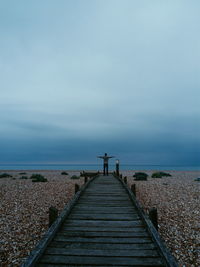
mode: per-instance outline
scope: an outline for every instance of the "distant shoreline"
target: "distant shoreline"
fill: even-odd
[[[27,170],[42,171],[54,171],[58,170],[79,171],[101,171],[102,169],[102,165],[100,164],[0,164],[0,171],[19,171],[19,170],[23,171]],[[158,170],[173,171],[200,171],[200,166],[191,166],[169,165],[143,165],[125,164],[121,164],[120,166],[120,170],[123,171],[137,171],[141,170],[146,171],[154,171]],[[110,164],[109,168],[110,172],[115,170],[115,166],[114,164]]]

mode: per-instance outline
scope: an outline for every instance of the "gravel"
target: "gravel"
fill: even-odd
[[[61,171],[26,171],[26,176],[30,177],[33,173],[37,173],[41,174],[47,178],[49,182],[42,182],[34,183],[29,179],[19,179],[23,175],[18,174],[23,171],[4,171],[10,174],[17,179],[7,178],[0,179],[0,197],[1,201],[0,210],[0,266],[4,267],[11,266],[20,266],[23,260],[28,256],[30,252],[36,245],[48,228],[48,210],[50,206],[54,206],[61,212],[65,205],[74,196],[74,184],[76,183],[83,184],[83,178],[76,180],[72,180],[69,178],[73,175],[79,175],[81,172],[68,172],[70,176],[61,175]]]
[[[133,175],[135,171],[127,171],[122,174],[127,176],[129,186],[134,183],[136,184],[136,196],[146,213],[151,207],[156,207],[158,212],[158,216],[159,232],[165,241],[167,246],[170,250],[177,260],[180,266],[196,267],[200,265],[200,183],[193,180],[200,176],[198,172],[194,172],[168,171],[173,177],[154,178],[150,178],[153,171],[145,171],[149,176],[147,181],[134,181]]]

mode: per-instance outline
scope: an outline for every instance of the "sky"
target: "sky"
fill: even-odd
[[[0,149],[0,164],[9,163],[97,163],[97,156],[106,152],[120,159],[123,163],[134,164],[200,165],[200,34],[200,1],[170,0],[166,1],[150,0],[36,0],[32,1],[20,0],[0,0]]]

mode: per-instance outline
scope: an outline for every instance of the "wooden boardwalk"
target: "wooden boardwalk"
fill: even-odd
[[[45,239],[33,253],[23,266],[55,267],[74,266],[171,266],[178,266],[173,258],[167,251],[165,247],[162,243],[156,231],[152,225],[144,216],[133,196],[122,181],[112,175],[106,176],[99,176],[91,180],[85,187],[83,191],[78,193],[77,197],[71,205],[70,209],[66,210],[61,219],[53,225]]]

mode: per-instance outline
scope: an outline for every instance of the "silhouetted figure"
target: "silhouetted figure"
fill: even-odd
[[[102,158],[104,161],[103,168],[104,174],[105,175],[103,176],[108,175],[108,160],[111,158],[115,158],[112,156],[107,156],[107,154],[106,152],[104,156],[98,156],[98,158]]]

